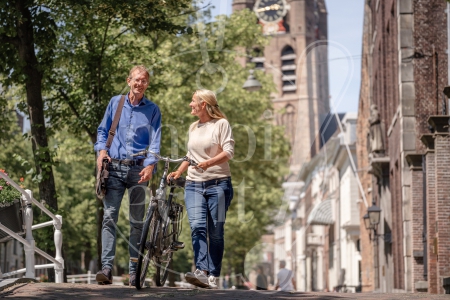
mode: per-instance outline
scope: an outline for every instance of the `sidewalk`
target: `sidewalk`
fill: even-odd
[[[0,298],[31,299],[90,299],[94,300],[105,299],[133,299],[137,298],[156,299],[162,298],[181,299],[185,299],[189,297],[194,297],[197,299],[212,299],[216,300],[227,299],[301,299],[323,299],[327,300],[338,299],[444,299],[450,299],[450,295],[407,294],[389,294],[359,293],[355,294],[335,293],[307,293],[297,292],[293,293],[269,291],[223,290],[190,289],[170,288],[146,288],[139,291],[134,288],[129,287],[112,285],[110,286],[66,283],[62,284],[48,283],[19,283],[7,288],[0,292]]]

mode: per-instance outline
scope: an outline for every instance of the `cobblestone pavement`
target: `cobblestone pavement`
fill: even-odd
[[[18,283],[0,292],[0,298],[31,299],[111,299],[134,299],[138,298],[155,299],[163,298],[180,299],[186,299],[193,296],[197,299],[212,299],[216,300],[225,299],[311,299],[324,299],[328,300],[335,299],[450,299],[450,295],[407,294],[360,293],[356,294],[332,293],[310,293],[296,292],[292,293],[284,292],[267,291],[227,290],[190,289],[174,288],[146,288],[139,291],[134,288],[122,286],[104,286],[92,284],[80,284],[66,283],[62,284],[48,283]]]

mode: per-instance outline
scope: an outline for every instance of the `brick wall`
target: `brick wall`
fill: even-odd
[[[415,58],[413,59],[414,66],[415,94],[416,138],[416,147],[417,151],[424,151],[425,147],[420,140],[420,136],[426,133],[430,133],[428,121],[429,116],[441,114],[443,97],[442,92],[448,81],[448,57],[446,52],[447,48],[447,16],[445,12],[447,5],[447,1],[435,0],[414,0],[414,52]]]
[[[417,165],[421,164],[421,159],[416,165],[411,168],[412,181],[411,194],[412,209],[411,216],[413,221],[411,222],[412,226],[412,231],[411,235],[414,237],[418,237],[422,236],[424,228],[423,223],[423,175],[422,167]],[[412,243],[413,256],[412,265],[412,283],[427,281],[424,277],[423,240],[418,238],[413,238]]]
[[[436,176],[436,225],[437,251],[437,273],[438,271],[437,285],[438,293],[444,293],[443,284],[443,278],[450,277],[450,183],[450,138],[448,132],[444,133],[440,132],[435,135],[435,154],[436,168],[435,172]]]
[[[366,21],[364,26],[362,57],[361,82],[356,133],[357,134],[356,145],[356,152],[358,165],[358,169],[363,171],[358,173],[365,194],[358,197],[365,198],[368,203],[360,202],[359,206],[360,212],[360,238],[361,268],[362,292],[374,291],[374,274],[373,245],[369,237],[370,231],[366,230],[362,217],[367,213],[367,205],[372,203],[371,192],[372,188],[372,176],[366,171],[370,168],[368,159],[369,155],[368,146],[369,148],[369,142],[367,137],[369,133],[369,128],[368,123],[370,111],[370,92],[369,69],[368,62],[370,49],[369,48],[371,37],[369,30],[369,22]],[[365,10],[366,18],[369,18],[367,14],[371,14],[366,4]]]

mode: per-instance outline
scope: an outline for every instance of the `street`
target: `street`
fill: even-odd
[[[242,290],[215,290],[199,289],[161,288],[146,288],[139,291],[134,288],[114,285],[108,286],[89,284],[78,284],[66,283],[62,284],[48,283],[22,283],[11,286],[0,292],[0,298],[29,299],[72,299],[76,298],[85,299],[127,299],[142,298],[153,299],[160,298],[185,299],[190,297],[194,297],[202,299],[213,299],[217,300],[222,299],[450,299],[450,295],[433,295],[416,293],[412,294],[408,293],[387,294],[375,293],[359,293],[355,294],[335,293],[319,293],[313,292],[309,293],[297,292],[254,291]]]

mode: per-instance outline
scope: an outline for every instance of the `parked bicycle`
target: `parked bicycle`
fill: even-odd
[[[155,282],[157,286],[163,286],[168,276],[172,260],[173,252],[184,248],[184,243],[177,240],[182,229],[181,222],[183,215],[183,206],[174,200],[174,190],[177,188],[184,188],[185,182],[185,178],[181,177],[175,180],[171,178],[167,179],[170,163],[179,163],[186,161],[193,166],[197,166],[197,163],[186,156],[178,159],[167,158],[148,150],[134,154],[133,156],[146,156],[149,152],[160,160],[165,162],[162,176],[161,176],[159,188],[156,191],[155,196],[152,196],[147,210],[139,246],[136,280],[136,287],[138,290],[145,286],[145,280],[151,260],[156,268]],[[166,192],[168,186],[170,188],[169,193],[166,198]]]

